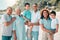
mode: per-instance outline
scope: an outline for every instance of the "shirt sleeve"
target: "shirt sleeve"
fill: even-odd
[[[16,21],[14,21],[13,24],[13,31],[16,30]]]
[[[37,14],[39,20],[40,18],[40,11],[38,11],[38,16]]]
[[[7,16],[5,15],[2,16],[2,21],[4,22],[8,22]]]
[[[59,24],[58,18],[56,21],[56,24]]]
[[[39,12],[38,19],[40,19],[40,14]]]
[[[43,20],[41,19],[40,18],[39,24],[43,24]]]
[[[26,16],[26,14],[24,10],[22,13],[23,16]]]

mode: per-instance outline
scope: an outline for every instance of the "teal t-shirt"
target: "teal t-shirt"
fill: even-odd
[[[31,21],[31,11],[29,10],[25,10],[23,13],[24,16]]]

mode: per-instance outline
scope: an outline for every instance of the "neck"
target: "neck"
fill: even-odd
[[[49,18],[46,17],[45,19],[47,20]]]
[[[20,16],[21,16],[21,14],[17,15]]]
[[[37,12],[37,10],[34,10],[34,12]]]
[[[30,9],[25,9],[28,10]]]
[[[7,14],[10,16],[10,14],[8,12]]]
[[[51,18],[54,19],[56,18]]]

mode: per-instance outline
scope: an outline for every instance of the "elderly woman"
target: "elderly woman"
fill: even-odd
[[[13,24],[13,28],[14,36],[14,40],[25,40],[25,25],[23,17],[21,16],[21,12],[20,8],[16,8],[15,13],[16,11],[16,17],[15,15],[16,19],[15,22]]]

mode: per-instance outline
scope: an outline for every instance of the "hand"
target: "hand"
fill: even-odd
[[[33,23],[29,22],[28,23],[29,26],[33,26]]]
[[[51,31],[50,32],[51,35],[55,34],[55,32]]]
[[[16,20],[16,18],[14,16],[12,19],[12,22]]]
[[[15,40],[17,40],[16,36],[14,39]]]

